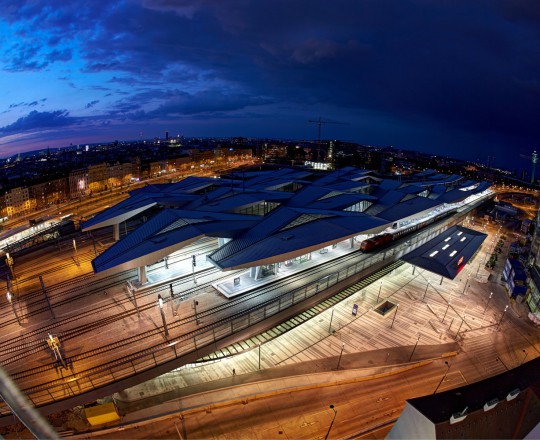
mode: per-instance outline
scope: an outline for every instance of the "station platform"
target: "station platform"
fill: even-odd
[[[225,280],[211,285],[227,298],[232,298],[271,283],[280,278],[287,277],[311,267],[319,265],[324,261],[330,261],[336,259],[353,252],[358,251],[358,246],[350,247],[350,240],[339,242],[336,246],[331,246],[291,260],[277,264],[272,265],[271,273],[264,275],[257,279],[252,277],[249,270],[236,274]]]
[[[352,248],[349,239],[337,244],[288,261],[272,265],[269,269],[262,268],[259,277],[256,279],[251,276],[250,270],[231,271],[230,276],[221,277],[217,282],[211,284],[215,289],[228,299],[238,296],[271,283],[278,279],[289,276],[320,264],[325,261],[331,261],[351,253],[358,251],[358,242]],[[185,289],[196,288],[200,283],[199,278],[209,276],[210,272],[220,272],[202,255],[197,255],[196,267],[192,267],[191,258],[185,258],[181,261],[167,264],[163,262],[158,263],[147,272],[147,283],[141,284],[134,280],[130,281],[130,289],[138,291],[173,283],[180,278],[184,278]]]

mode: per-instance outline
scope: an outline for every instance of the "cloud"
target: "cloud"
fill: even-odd
[[[98,103],[99,103],[99,100],[94,100],[86,104],[84,108],[87,109],[88,109],[94,106]]]
[[[71,125],[75,123],[76,119],[68,116],[69,112],[66,110],[59,110],[51,112],[40,112],[33,110],[27,115],[18,119],[13,123],[0,128],[0,134],[5,135],[28,131],[55,128]]]
[[[335,42],[328,40],[310,39],[295,48],[291,56],[296,61],[303,64],[306,64],[325,59],[330,59],[336,57],[341,47]]]
[[[251,111],[267,115],[268,120],[282,120],[284,111],[349,121],[349,114],[357,118],[357,132],[350,131],[360,142],[366,131],[366,121],[370,121],[371,142],[390,143],[397,145],[403,140],[427,144],[431,136],[434,145],[479,144],[510,144],[537,141],[540,135],[536,120],[540,107],[538,75],[540,71],[540,8],[532,2],[510,0],[444,1],[422,0],[336,0],[331,2],[302,0],[113,0],[97,7],[95,2],[67,2],[59,0],[35,0],[28,2],[0,1],[0,25],[12,32],[0,50],[2,66],[14,75],[20,72],[54,72],[54,78],[64,78],[49,89],[62,91],[74,98],[67,119],[86,106],[95,107],[96,90],[104,91],[98,97],[107,104],[107,113],[97,117],[110,122],[112,128],[118,121],[151,119],[154,124],[192,115],[210,125],[220,118],[244,115]],[[35,107],[32,96],[42,96],[42,92],[8,98],[13,105]],[[300,125],[291,136],[305,134],[305,117]],[[48,100],[54,111],[55,96]],[[31,90],[34,84],[21,84]]]
[[[38,105],[38,101],[34,101],[30,102],[23,102],[11,104],[9,105],[9,109],[11,109],[23,106],[32,107]]]

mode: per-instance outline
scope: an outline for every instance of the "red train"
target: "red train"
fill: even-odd
[[[376,248],[388,243],[392,241],[393,238],[391,233],[385,233],[362,241],[360,244],[360,249],[364,252],[368,252]]]
[[[425,221],[420,223],[417,223],[411,226],[392,233],[384,233],[368,239],[364,240],[360,243],[360,250],[367,252],[380,247],[388,243],[411,233],[433,223],[441,218],[446,217],[454,213],[457,209],[451,209],[432,217]],[[395,222],[392,228],[397,229],[397,225]]]

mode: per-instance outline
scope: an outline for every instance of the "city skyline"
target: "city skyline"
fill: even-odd
[[[528,163],[519,155],[531,155],[539,134],[535,117],[538,110],[538,60],[540,7],[533,2],[489,1],[443,3],[428,1],[335,2],[233,1],[159,1],[131,0],[86,4],[45,1],[10,3],[2,0],[0,12],[2,105],[0,109],[0,158],[41,148],[164,136],[167,130],[172,135],[215,137],[241,136],[266,138],[317,139],[317,126],[307,121],[320,118],[341,124],[323,124],[320,137],[427,152],[481,162],[505,168],[528,168]]]

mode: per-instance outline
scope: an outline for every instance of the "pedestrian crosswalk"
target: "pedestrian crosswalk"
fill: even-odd
[[[486,373],[490,376],[502,373],[502,372],[507,371],[503,363],[502,363],[496,350],[493,341],[494,334],[491,333],[464,340],[462,344],[462,351],[468,355],[473,360],[473,364],[477,371],[478,379],[484,378]],[[469,381],[471,381],[470,373],[469,375]]]

